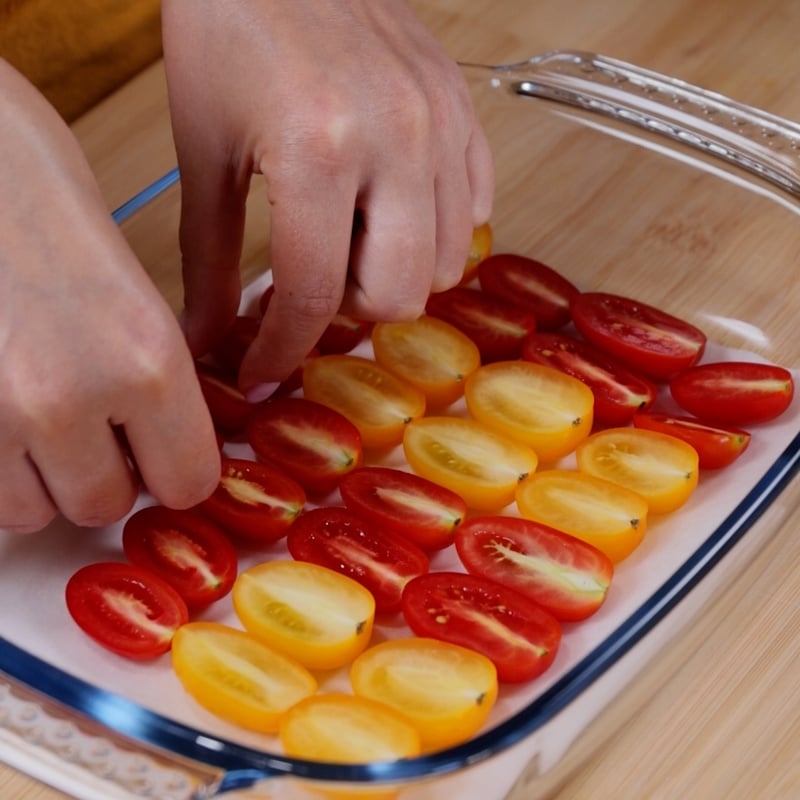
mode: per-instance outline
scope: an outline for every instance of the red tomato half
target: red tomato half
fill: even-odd
[[[702,331],[688,323],[656,308],[624,296],[598,292],[586,292],[572,298],[571,311],[575,326],[585,338],[632,368],[657,381],[666,381],[698,362],[704,352],[706,337]]]
[[[236,384],[235,378],[223,370],[198,361],[196,366],[199,384],[213,421],[216,428],[224,434],[237,434],[242,432],[253,406],[244,396]]]
[[[111,562],[89,564],[78,570],[68,581],[65,594],[68,611],[79,627],[94,640],[116,654],[135,659],[150,659],[167,652],[170,648],[173,636],[179,627],[188,622],[189,614],[186,604],[177,592],[167,583],[149,570],[130,564]]]
[[[334,490],[341,476],[360,465],[363,458],[361,435],[355,425],[337,411],[319,403],[300,397],[279,397],[257,405],[248,421],[246,436],[258,459],[272,464],[293,478],[310,494],[325,495]]]
[[[471,519],[464,523],[457,532],[455,542],[459,558],[469,572],[499,582],[520,592],[539,604],[559,620],[574,621],[583,619],[594,613],[604,601],[613,576],[613,565],[609,557],[593,545],[549,526],[528,519],[506,516],[484,516]]]
[[[524,338],[535,329],[536,323],[533,313],[517,305],[511,304],[476,288],[458,286],[444,292],[431,294],[426,305],[426,312],[431,316],[444,320],[460,330],[473,340],[480,352],[482,363],[518,358]]]
[[[569,281],[550,267],[536,260],[517,254],[495,254],[487,257],[478,266],[478,279],[483,290],[508,302],[516,303],[532,311],[535,317],[537,330],[554,330],[566,325],[571,319],[570,302],[579,290]]]
[[[368,522],[346,508],[338,507],[325,507],[308,510],[299,516],[287,534],[287,546],[294,559],[314,563],[342,573],[360,583],[372,593],[378,613],[392,613],[399,610],[403,588],[410,579],[427,571],[429,567],[428,555],[408,539],[384,531]]]
[[[198,506],[198,510],[210,517],[229,533],[255,543],[268,543],[276,541],[284,536],[288,527],[302,510],[306,501],[306,495],[301,485],[277,468],[270,465],[245,459],[223,458],[220,483],[212,495]]]
[[[764,422],[775,418],[788,409],[794,394],[794,383],[790,371],[777,365],[752,362],[735,362],[731,361],[698,365],[676,377],[670,384],[670,391],[674,399],[684,410],[705,421],[713,424],[748,425]]]
[[[345,506],[375,525],[409,539],[426,551],[441,549],[452,543],[454,531],[466,516],[467,510],[466,502],[456,493],[420,476],[402,470],[385,467],[367,466],[356,469],[342,478],[338,487]]]
[[[587,342],[559,333],[534,333],[528,336],[523,344],[522,359],[556,368],[580,380],[590,388],[594,395],[594,419],[605,425],[617,426],[627,424],[637,410],[644,410],[652,404],[657,394],[657,387],[649,380]]]
[[[139,510],[126,521],[123,529],[122,542],[125,555],[131,563],[155,573],[173,587],[181,596],[190,610],[202,609],[230,592],[237,574],[238,560],[236,551],[231,541],[216,524],[196,511],[171,509],[163,506],[150,506]]]
[[[561,625],[554,617],[533,601],[514,590],[483,577],[455,572],[432,572],[413,579],[405,587],[402,598],[402,611],[408,625],[417,636],[439,639],[474,650],[489,658],[496,665],[498,681],[513,683],[528,681],[544,672],[555,658],[561,639]]]

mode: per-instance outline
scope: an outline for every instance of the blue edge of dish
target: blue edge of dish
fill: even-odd
[[[800,465],[800,433],[734,510],[678,570],[609,636],[549,689],[511,718],[460,746],[414,759],[366,765],[330,765],[287,758],[216,738],[145,709],[130,700],[76,678],[0,637],[0,672],[55,701],[131,739],[221,771],[220,792],[246,787],[262,779],[290,775],[328,781],[368,782],[403,781],[449,773],[480,762],[509,748],[541,727],[576,698],[659,623],[726,554],[739,541],[798,472]],[[178,170],[174,168],[112,213],[119,224],[179,180]]]

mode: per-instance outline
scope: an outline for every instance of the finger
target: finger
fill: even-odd
[[[436,207],[432,172],[426,167],[418,170],[417,179],[395,172],[376,181],[365,198],[362,227],[355,237],[351,256],[350,275],[342,310],[355,318],[386,321],[410,320],[418,317],[424,309],[436,269]]]
[[[14,533],[29,533],[41,530],[57,516],[57,509],[45,487],[35,466],[25,452],[11,457],[6,456],[0,463],[0,529]],[[4,448],[3,453],[9,452]]]
[[[495,173],[493,156],[490,145],[482,128],[477,123],[467,147],[466,158],[468,178],[472,197],[472,221],[474,227],[478,227],[489,221],[491,217],[495,188]]]
[[[221,161],[218,156],[189,148],[182,151],[180,161],[182,196],[180,227],[180,242],[183,264],[184,298],[185,307],[182,319],[185,335],[194,355],[202,355],[209,351],[230,324],[237,312],[241,294],[239,267],[242,248],[248,182],[229,165]]]
[[[66,518],[81,526],[100,526],[113,523],[125,515],[132,506],[137,494],[137,485],[131,466],[125,457],[112,428],[105,420],[82,417],[72,425],[62,427],[58,436],[49,435],[34,442],[31,448],[30,455],[52,500]]]
[[[219,449],[208,408],[203,398],[191,361],[178,367],[166,382],[151,392],[149,397],[139,398],[134,409],[113,422],[123,425],[129,446],[144,484],[159,502],[172,508],[188,508],[206,499],[217,486],[221,470]]]
[[[284,380],[304,360],[339,309],[346,281],[356,189],[355,181],[347,179],[324,182],[313,189],[302,191],[298,182],[289,193],[285,193],[274,200],[271,213],[270,252],[274,289],[258,334],[242,361],[238,383],[245,394],[256,399],[265,386]]]
[[[474,228],[472,220],[472,197],[467,172],[462,158],[452,169],[445,171],[437,178],[435,191],[436,203],[436,270],[431,286],[431,292],[443,291],[455,286],[461,279],[469,253]]]

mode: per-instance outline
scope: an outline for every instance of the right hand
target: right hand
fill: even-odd
[[[112,219],[79,147],[65,123],[29,83],[0,60],[0,208],[0,402],[0,528],[20,533],[41,529],[60,512],[76,524],[90,526],[110,524],[128,513],[137,495],[140,481],[120,442],[119,429],[123,430],[144,485],[161,504],[188,508],[208,496],[219,482],[219,454],[211,420],[197,381],[193,361],[175,317],[135,257]]]

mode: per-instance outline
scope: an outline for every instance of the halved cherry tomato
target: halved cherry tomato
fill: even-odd
[[[273,464],[298,482],[309,494],[325,495],[334,490],[341,476],[360,465],[363,459],[361,435],[355,425],[336,410],[304,398],[294,397],[271,398],[255,407],[246,427],[246,436],[258,459]]]
[[[423,751],[429,752],[458,744],[471,738],[484,724],[497,699],[498,690],[497,671],[492,661],[485,656],[467,648],[427,637],[391,639],[368,648],[353,663],[350,669],[350,681],[355,694],[383,703],[396,710],[411,722],[420,734]]]
[[[517,506],[523,517],[557,529],[583,540],[602,551],[615,563],[625,558],[641,543],[647,527],[648,505],[644,498],[633,491],[615,483],[573,470],[546,470],[530,476],[520,483],[516,495]]]
[[[465,399],[470,414],[488,427],[529,445],[542,463],[553,463],[572,451],[592,430],[594,397],[592,391],[581,381],[555,368],[520,360],[494,363],[482,366],[468,378],[465,388]]]
[[[728,466],[744,452],[749,445],[751,434],[741,429],[707,425],[692,417],[670,415],[651,411],[638,413],[633,416],[633,423],[635,427],[647,429],[674,436],[690,444],[697,451],[700,469],[718,469]]]
[[[79,627],[94,640],[112,652],[133,659],[150,659],[169,651],[175,631],[188,621],[189,613],[184,600],[167,582],[151,571],[135,565],[112,562],[100,562],[81,567],[68,581],[65,594],[68,611]]]
[[[233,603],[238,618],[251,634],[311,669],[335,669],[348,663],[366,647],[370,640],[374,623],[375,601],[371,593],[355,580],[341,573],[313,563],[285,560],[277,560],[263,563],[243,571],[238,577],[233,590]]]
[[[196,362],[197,375],[200,387],[215,426],[220,432],[226,435],[238,434],[243,431],[250,413],[254,407],[245,397],[236,384],[235,379],[226,370],[201,362]]]
[[[376,609],[378,613],[393,613],[399,610],[403,587],[411,578],[428,570],[429,562],[427,555],[411,541],[402,536],[398,536],[372,524],[347,508],[337,507],[321,507],[306,511],[295,522],[287,534],[287,548],[296,560],[315,563],[341,573],[357,581],[369,590],[375,599]]]
[[[794,381],[790,371],[774,364],[751,362],[732,361],[701,364],[675,377],[670,384],[670,391],[675,401],[686,411],[707,422],[726,425],[748,425],[765,422],[775,418],[788,409],[794,396]]]
[[[304,666],[243,631],[214,622],[192,622],[178,629],[173,642],[172,659],[174,671],[187,692],[204,708],[219,717],[251,730],[272,733],[276,732],[285,713],[299,702],[315,693],[318,687],[316,679]]]
[[[300,484],[275,466],[247,459],[223,457],[220,484],[211,496],[197,506],[198,510],[210,517],[229,533],[253,543],[268,543],[276,541],[284,536],[288,527],[303,509],[306,501],[306,493]]]
[[[483,654],[493,662],[500,682],[517,683],[533,680],[551,665],[560,644],[562,631],[559,621],[541,606],[515,589],[480,575],[438,571],[419,576],[408,583],[403,592],[403,615],[411,630],[418,636],[434,638],[462,646]]]
[[[425,411],[425,395],[418,389],[369,359],[352,354],[322,356],[308,363],[304,369],[303,388],[305,397],[334,409],[347,418],[358,428],[365,448],[385,449],[400,444],[405,426],[412,420],[422,416]]]
[[[519,481],[537,469],[538,457],[529,446],[497,432],[476,420],[454,417],[432,416],[416,420],[407,426],[403,441],[403,449],[408,463],[414,472],[460,495],[471,509],[486,511],[496,511],[511,503]]]
[[[492,246],[493,238],[493,232],[490,223],[487,222],[473,230],[473,234],[470,249],[459,285],[464,285],[470,282],[476,276],[478,264],[489,255]]]
[[[605,553],[587,542],[549,526],[523,518],[507,516],[481,516],[466,521],[456,533],[455,544],[460,560],[470,573],[494,580],[527,596],[559,620],[572,621],[584,619],[596,612],[605,600],[613,575],[613,563]]]
[[[127,519],[123,528],[122,541],[124,552],[130,562],[154,572],[171,585],[181,596],[190,610],[202,609],[224,596],[231,590],[238,568],[238,557],[234,545],[216,523],[194,510],[178,510],[156,505],[140,509]]]
[[[407,719],[385,704],[363,697],[334,691],[315,695],[297,703],[281,719],[279,735],[287,756],[315,761],[354,764],[358,763],[387,762],[419,755],[421,751],[420,736],[416,729]]]
[[[700,361],[705,348],[707,338],[702,331],[685,321],[649,305],[621,295],[598,292],[585,292],[572,297],[571,310],[574,324],[584,337],[633,369],[657,381],[666,381]]]
[[[526,338],[522,352],[522,359],[556,368],[582,381],[591,389],[594,396],[594,419],[604,425],[623,425],[629,422],[635,412],[649,408],[655,399],[658,389],[650,380],[630,369],[600,349],[583,340],[560,333],[541,333],[535,332]]]
[[[593,434],[578,446],[576,453],[578,468],[583,472],[618,484],[634,491],[646,500],[650,512],[657,514],[668,513],[677,509],[687,501],[698,484],[699,474],[699,458],[696,450],[686,442],[673,436],[645,429],[626,427],[607,429]]]
[[[486,363],[519,357],[525,336],[535,329],[535,319],[532,313],[518,306],[510,304],[476,288],[458,286],[444,292],[431,294],[426,305],[427,314],[445,321],[459,329],[475,342],[480,352],[482,362]]]
[[[376,361],[425,394],[427,408],[442,408],[451,404],[463,394],[465,379],[480,366],[480,353],[476,344],[465,334],[453,325],[429,315],[423,315],[411,322],[377,323],[373,326],[371,338]]]
[[[483,290],[507,302],[518,304],[533,312],[537,330],[554,330],[562,327],[571,321],[570,300],[579,293],[577,287],[554,269],[539,261],[517,254],[503,253],[489,256],[478,265],[478,279]]]
[[[455,529],[466,518],[467,504],[460,495],[418,475],[398,469],[376,466],[364,466],[349,473],[340,480],[339,491],[345,506],[379,528],[408,538],[425,551],[442,549],[452,543]]]

